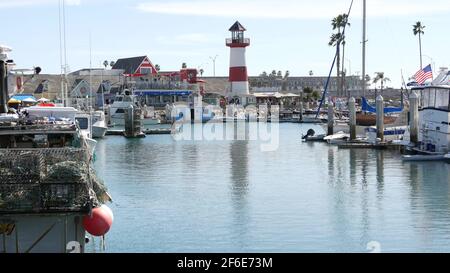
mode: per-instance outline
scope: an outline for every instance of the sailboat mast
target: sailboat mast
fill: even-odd
[[[363,31],[362,50],[362,92],[364,98],[366,95],[366,41],[367,43],[366,36],[366,0],[363,0]]]
[[[63,40],[62,31],[63,33],[62,24],[62,1],[60,0],[58,1],[59,11],[59,29],[60,49],[60,68],[61,88],[61,99],[64,106],[65,104],[65,96],[64,87],[65,89],[64,80],[64,70],[63,51]]]

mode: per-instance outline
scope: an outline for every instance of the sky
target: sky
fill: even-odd
[[[315,76],[327,76],[336,50],[327,44],[332,33],[331,19],[339,14],[348,12],[351,0],[188,0],[66,0],[66,27],[67,61],[71,71],[91,67],[101,67],[104,60],[112,61],[124,57],[147,55],[154,64],[159,64],[162,70],[178,70],[185,61],[191,68],[204,69],[204,76],[213,76],[213,65],[212,58],[216,56],[216,76],[227,76],[229,67],[229,49],[225,45],[225,39],[231,36],[229,28],[237,19],[247,28],[246,37],[251,39],[251,46],[247,48],[247,62],[249,74],[253,76],[274,70],[289,71],[291,76],[307,76],[312,69]],[[412,25],[419,20],[426,26],[423,38],[423,65],[432,64],[436,72],[441,67],[450,67],[450,55],[446,52],[450,39],[447,28],[450,21],[450,0],[395,0],[367,0],[367,74],[373,77],[376,72],[384,72],[391,80],[389,87],[401,87],[403,73],[405,81],[420,69],[419,46],[418,37],[413,35]],[[43,67],[42,73],[60,73],[59,5],[57,0],[0,0],[0,11],[3,16],[0,32],[0,43],[14,48],[10,55],[19,68]],[[345,63],[348,74],[361,75],[362,67],[362,0],[354,0],[350,18],[351,25],[347,30]]]

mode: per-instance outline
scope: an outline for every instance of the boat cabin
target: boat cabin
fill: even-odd
[[[450,150],[450,86],[425,86],[413,88],[420,96],[419,121],[419,142],[418,149],[422,152],[433,154],[447,154]]]

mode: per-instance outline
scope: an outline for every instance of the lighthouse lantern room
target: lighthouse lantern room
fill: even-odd
[[[240,102],[244,102],[249,94],[249,89],[248,76],[246,62],[246,49],[250,44],[250,39],[244,37],[244,33],[246,30],[238,21],[234,24],[233,24],[229,30],[231,33],[231,39],[226,39],[226,44],[230,49],[230,69],[229,73],[230,91],[229,98],[240,98]]]

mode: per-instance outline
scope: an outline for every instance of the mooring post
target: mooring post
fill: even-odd
[[[111,106],[109,105],[107,105],[105,109],[105,119],[107,126],[111,126]]]
[[[417,94],[413,91],[411,95],[409,100],[410,104],[410,119],[409,123],[410,129],[410,142],[413,144],[417,145],[419,141],[419,98]]]
[[[134,135],[134,109],[133,105],[131,105],[126,109],[125,122],[125,135],[128,137],[133,137]]]
[[[381,142],[384,142],[384,100],[382,96],[380,95],[378,95],[376,99],[376,118],[377,134],[377,138],[380,139]]]
[[[334,135],[334,107],[333,103],[331,99],[329,99],[328,106],[328,136],[333,135]]]
[[[351,97],[349,100],[349,116],[350,120],[349,124],[350,128],[350,140],[352,141],[356,139],[356,101],[354,97]]]
[[[300,92],[300,101],[299,106],[300,110],[299,108],[300,114],[300,121],[303,121],[303,114],[304,110],[303,103],[303,92]]]

